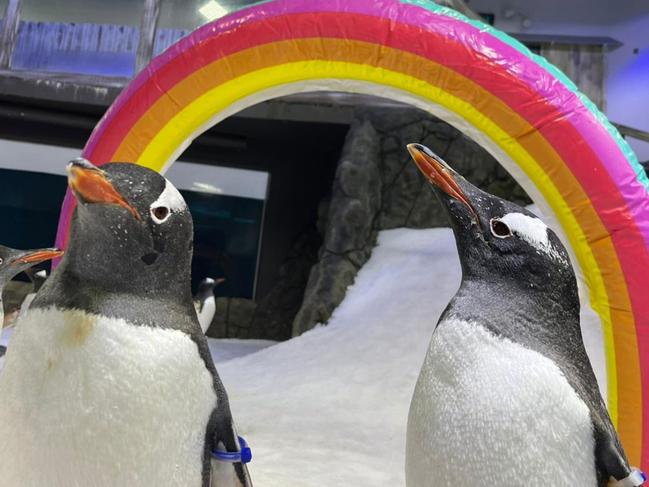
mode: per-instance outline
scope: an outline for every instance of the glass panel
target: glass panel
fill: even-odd
[[[120,76],[129,77],[133,75],[137,48],[139,40],[139,25],[143,10],[143,1],[113,0],[109,2],[102,0],[23,0],[18,36],[12,60],[12,69],[25,70]]]
[[[263,200],[223,195],[218,195],[188,191],[180,191],[190,208],[194,222],[194,257],[192,265],[192,279],[193,289],[197,289],[199,283],[204,277],[225,278],[223,284],[219,285],[218,293],[222,296],[253,298],[255,278],[264,206]]]
[[[3,232],[3,244],[16,248],[38,248],[51,246],[55,240],[61,203],[67,187],[67,180],[64,176],[6,169],[0,169],[0,218],[4,223],[4,228],[11,228],[10,232]],[[24,190],[29,187],[29,191]]]
[[[203,277],[226,278],[218,289],[219,296],[253,298],[254,287],[264,207],[264,200],[226,195],[219,195],[187,190],[181,190],[193,216],[195,233],[194,240],[195,247],[192,268],[192,287],[195,291]],[[67,177],[58,175],[0,168],[0,218],[11,231],[3,235],[3,244],[16,248],[37,248],[51,246],[55,240],[61,204],[67,187]],[[28,192],[23,188],[31,188]]]
[[[185,162],[176,162],[165,175],[180,190],[192,213],[194,224],[194,258],[192,266],[192,283],[195,290],[203,277],[226,278],[218,288],[218,296],[253,298],[260,245],[264,210],[270,175],[264,172]]]
[[[257,2],[259,0],[162,0],[158,27],[154,47],[154,55],[158,55],[178,40],[202,25],[246,6]]]

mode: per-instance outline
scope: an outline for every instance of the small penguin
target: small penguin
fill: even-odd
[[[214,288],[226,280],[222,278],[215,280],[213,278],[207,277],[200,282],[195,299],[195,307],[197,311],[199,323],[204,334],[210,327],[216,311],[216,300],[214,294]]]
[[[641,472],[631,469],[602,399],[580,335],[578,287],[567,252],[554,232],[532,213],[512,203],[483,192],[465,180],[426,147],[412,143],[407,148],[419,168],[433,186],[453,229],[462,269],[462,284],[438,321],[415,388],[408,417],[406,449],[406,486],[425,487],[470,485],[603,487],[607,485],[638,486],[644,482]]]
[[[68,184],[79,201],[72,220],[68,246],[64,258],[43,286],[27,312],[17,325],[0,374],[0,449],[2,485],[28,487],[130,486],[135,487],[237,487],[252,486],[246,466],[237,455],[245,445],[237,436],[226,392],[213,363],[193,306],[190,286],[193,228],[190,212],[178,190],[160,174],[131,163],[109,163],[100,169],[79,158],[68,165]],[[230,463],[214,460],[212,453],[229,459]]]

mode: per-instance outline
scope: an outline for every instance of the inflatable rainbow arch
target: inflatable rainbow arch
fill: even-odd
[[[199,28],[158,57],[129,84],[99,123],[85,147],[84,157],[97,164],[113,161],[133,161],[163,172],[197,135],[230,115],[261,101],[296,92],[330,90],[373,94],[409,103],[439,116],[473,138],[494,155],[527,190],[569,242],[578,274],[603,325],[607,360],[608,406],[631,462],[649,470],[649,322],[649,181],[626,143],[606,119],[560,71],[503,33],[425,0],[278,0],[257,4]],[[57,243],[64,247],[74,200],[67,195],[63,208]]]

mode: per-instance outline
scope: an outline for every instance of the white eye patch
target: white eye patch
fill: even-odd
[[[153,220],[159,224],[167,220],[171,214],[181,212],[187,209],[187,206],[182,196],[172,183],[166,180],[165,188],[158,198],[150,207],[150,213]]]
[[[548,228],[542,220],[520,213],[509,213],[500,218],[500,221],[504,222],[511,230],[515,235],[524,240],[536,249],[556,259],[564,260],[561,256],[552,246],[549,239]]]

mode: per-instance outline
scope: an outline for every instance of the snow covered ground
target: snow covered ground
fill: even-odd
[[[460,269],[452,234],[449,229],[415,230],[397,229],[383,232],[369,262],[364,266],[328,325],[251,355],[217,365],[229,392],[241,434],[250,441],[255,457],[250,466],[253,481],[261,487],[320,487],[324,486],[393,487],[404,485],[404,458],[406,423],[410,399],[431,334],[439,316],[460,283]],[[587,339],[601,344],[601,337],[593,336]],[[598,328],[592,328],[590,335],[602,335]]]
[[[299,337],[269,347],[269,342],[209,341],[219,371],[228,391],[240,434],[248,440],[255,456],[249,468],[255,485],[262,487],[322,487],[326,486],[397,487],[405,485],[403,470],[407,414],[414,385],[435,323],[460,283],[460,269],[452,234],[449,229],[413,230],[398,229],[382,232],[371,258],[359,273],[354,284],[326,327],[319,327]],[[601,333],[593,315],[589,315],[586,342],[601,348]],[[601,350],[596,350],[596,369],[603,370]]]

